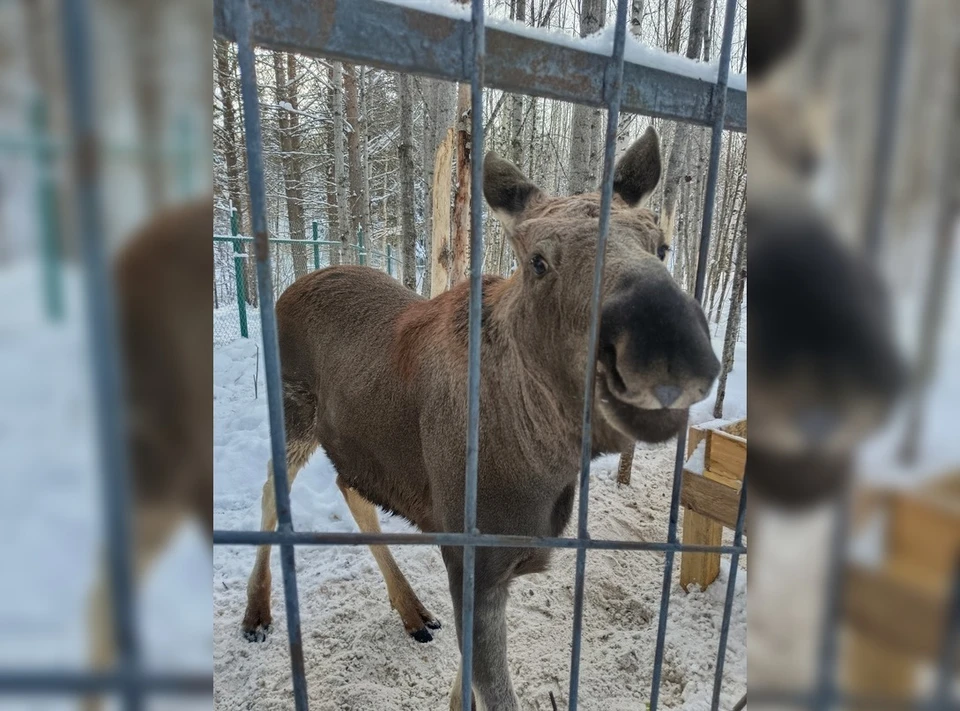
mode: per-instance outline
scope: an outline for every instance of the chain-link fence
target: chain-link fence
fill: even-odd
[[[213,239],[214,263],[214,287],[213,336],[215,345],[222,345],[238,338],[261,339],[259,308],[255,274],[251,268],[253,238],[239,235],[236,225],[233,219],[231,235],[214,234]],[[403,264],[399,254],[390,244],[386,244],[384,251],[366,246],[362,231],[358,232],[356,243],[344,246],[339,242],[322,239],[321,223],[314,221],[312,225],[312,239],[270,238],[270,258],[275,299],[296,280],[310,272],[338,263],[366,265],[385,272],[398,280],[402,278]],[[418,286],[422,280],[422,265],[418,263]]]

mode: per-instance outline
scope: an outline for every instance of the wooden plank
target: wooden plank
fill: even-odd
[[[690,583],[697,583],[703,590],[718,577],[720,566],[720,553],[700,553],[682,552],[681,557],[681,567],[680,584],[686,592]],[[685,510],[683,516],[682,543],[687,544],[720,546],[723,528],[721,524],[691,510]]]
[[[844,688],[851,693],[868,698],[880,698],[892,700],[915,699],[917,680],[917,659],[898,650],[884,644],[856,629],[848,629],[842,648],[842,663]]]
[[[730,529],[735,529],[739,503],[739,492],[724,483],[720,483],[690,471],[684,470],[682,476],[681,503],[687,510],[691,510],[702,516],[708,517]]]
[[[689,427],[686,445],[686,452],[685,459],[688,459],[699,444],[706,436],[708,431],[697,425],[694,425]]]
[[[746,439],[717,430],[708,431],[707,439],[704,474],[709,478],[725,483],[734,488],[739,489],[742,483],[746,460]]]
[[[744,438],[747,438],[747,419],[740,419],[732,422],[719,428],[720,430],[729,434]]]
[[[944,498],[935,499],[925,494],[911,494],[904,492],[894,496],[891,506],[891,521],[888,537],[888,555],[891,560],[915,568],[920,575],[948,578],[960,556],[960,507]]]
[[[946,617],[947,585],[937,592],[928,585],[921,585],[904,573],[892,568],[875,570],[851,564],[847,570],[844,588],[844,610],[846,623],[860,634],[905,654],[930,660],[936,659],[942,644]]]

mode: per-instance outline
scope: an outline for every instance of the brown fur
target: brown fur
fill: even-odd
[[[184,519],[192,517],[199,521],[207,533],[212,534],[212,366],[209,347],[212,337],[210,276],[213,268],[210,241],[213,211],[210,197],[160,213],[132,237],[119,254],[115,266],[119,327],[125,375],[132,494],[132,554],[135,580],[141,580]],[[108,669],[115,657],[110,597],[105,568],[102,564],[91,596],[88,621],[91,641],[91,662],[95,669]],[[99,709],[99,700],[92,697],[85,700],[86,709]]]
[[[466,282],[431,300],[421,298],[382,272],[347,265],[319,271],[299,279],[276,302],[291,472],[302,466],[302,454],[322,445],[337,469],[340,487],[409,520],[423,531],[462,531],[465,459],[469,287]],[[599,215],[597,194],[548,199],[511,166],[491,155],[485,163],[485,195],[507,228],[521,267],[510,278],[484,277],[481,329],[480,431],[477,524],[482,533],[561,536],[571,514],[577,479],[590,294]],[[718,369],[700,308],[678,288],[655,254],[663,236],[650,213],[634,205],[656,185],[640,182],[623,188],[632,201],[617,197],[611,218],[601,331],[602,366],[597,371],[597,401],[593,432],[593,452],[620,451],[630,439],[662,440],[676,433],[686,420],[686,407],[704,396]],[[541,571],[549,564],[549,550],[481,548],[476,553],[476,610],[474,683],[478,707],[506,711],[518,708],[506,664],[505,606],[509,581],[515,576]],[[403,616],[406,629],[420,641],[431,638],[422,625],[430,618],[382,551],[375,551],[395,607],[416,610]],[[261,639],[269,613],[269,549],[264,548],[252,576],[244,627],[250,639]],[[443,551],[459,633],[462,557],[458,548]],[[629,160],[657,160],[657,170],[625,167],[621,175],[659,176],[659,152],[654,136],[629,153]],[[662,381],[676,386],[678,410],[651,404],[651,389]],[[273,528],[266,501],[272,496],[265,487],[264,522]],[[393,592],[401,588],[410,605],[398,605]],[[458,690],[451,697],[452,709],[462,708]]]

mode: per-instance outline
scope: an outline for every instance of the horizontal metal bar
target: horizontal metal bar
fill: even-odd
[[[472,32],[470,20],[450,17],[426,9],[401,6],[378,0],[251,0],[254,44],[266,48],[361,63],[400,72],[419,74],[451,81],[470,81],[472,60]],[[595,106],[605,106],[604,79],[609,57],[550,40],[545,31],[542,39],[513,33],[489,25],[486,30],[486,56],[484,83],[486,87]],[[715,83],[628,61],[624,65],[622,110],[707,126],[714,121]],[[725,128],[740,132],[746,131],[746,90],[727,89]],[[214,0],[214,31],[217,36],[235,42],[235,30],[225,0]]]
[[[153,693],[195,695],[212,694],[213,679],[211,674],[183,673],[130,673],[114,672],[100,673],[77,670],[6,670],[0,670],[0,695],[68,695],[97,692],[106,693],[134,687]]]
[[[283,544],[306,545],[423,545],[456,546],[473,545],[483,547],[521,547],[574,549],[579,548],[602,550],[699,552],[730,554],[735,552],[747,554],[747,546],[675,544],[659,541],[651,541],[534,537],[514,535],[447,533],[364,533],[342,532],[279,532],[232,530],[214,530],[213,545],[279,545]]]
[[[315,245],[326,246],[339,246],[343,243],[336,241],[314,240],[310,238],[299,239],[279,238],[269,237],[269,243],[286,244],[295,244],[303,246],[311,246]],[[251,243],[255,241],[253,237],[222,235],[213,235],[213,242],[228,242],[237,241]],[[362,250],[359,245],[351,244],[347,244],[343,247],[364,251],[368,254],[373,252]]]
[[[72,146],[68,140],[55,136],[25,136],[14,133],[2,132],[0,136],[0,153],[18,153],[33,154],[40,150],[48,151],[52,157],[63,157],[68,156]],[[195,155],[195,149],[188,146],[174,146],[170,147],[112,143],[103,143],[102,148],[103,153],[111,158],[137,159],[147,156],[175,159]]]
[[[893,699],[883,696],[857,695],[838,691],[834,698],[836,708],[859,709],[866,711],[950,711],[957,706],[945,707],[935,699]],[[756,708],[766,708],[773,707],[806,711],[812,707],[818,700],[817,692],[799,691],[787,691],[771,689],[750,689],[747,694],[748,704],[753,703]]]

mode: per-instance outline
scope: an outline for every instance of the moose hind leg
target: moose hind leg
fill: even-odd
[[[253,642],[264,641],[272,623],[271,602],[271,573],[270,568],[271,546],[264,545],[258,547],[254,566],[248,581],[247,592],[247,605],[242,624],[243,633],[247,640]],[[262,490],[261,509],[261,531],[273,531],[277,524],[277,518],[272,460],[268,465],[268,476]],[[302,440],[292,440],[287,443],[288,484],[291,488],[298,472],[304,465],[316,447],[316,443]]]
[[[423,643],[432,641],[433,637],[430,630],[440,629],[441,624],[422,604],[399,568],[388,547],[383,545],[368,546],[380,569],[387,587],[388,595],[392,607],[399,613],[406,631],[415,641]],[[381,531],[375,505],[346,484],[338,477],[337,483],[360,530],[366,533],[377,533]]]

